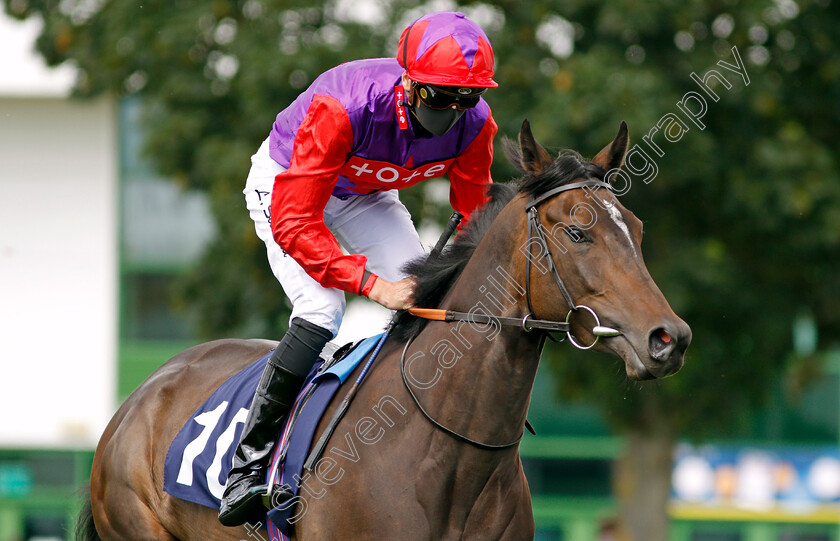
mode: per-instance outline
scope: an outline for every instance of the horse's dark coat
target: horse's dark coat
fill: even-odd
[[[479,450],[459,441],[432,426],[419,412],[403,386],[398,365],[404,338],[417,335],[407,353],[412,380],[428,384],[418,388],[418,398],[430,414],[451,429],[482,442],[510,442],[522,431],[542,347],[542,335],[516,328],[418,321],[401,313],[393,339],[388,341],[330,442],[325,457],[334,461],[312,471],[306,491],[312,495],[296,528],[296,541],[332,539],[376,540],[385,539],[450,541],[476,539],[515,541],[534,537],[534,524],[529,491],[517,447],[496,451]],[[164,364],[125,401],[106,428],[97,448],[91,475],[91,509],[97,532],[106,541],[127,539],[236,541],[254,537],[254,528],[223,528],[212,510],[171,496],[161,491],[164,459],[170,442],[191,413],[228,377],[272,348],[273,344],[261,341],[223,340],[192,347]],[[591,242],[570,244],[561,256],[556,249],[549,254],[576,302],[587,304],[601,316],[602,323],[622,330],[622,335],[602,340],[594,348],[621,357],[631,378],[667,376],[680,368],[691,331],[673,312],[650,276],[640,256],[641,222],[613,198],[611,209],[592,208],[599,218],[591,229]],[[410,267],[418,276],[416,305],[463,310],[489,299],[481,295],[481,285],[499,270],[524,284],[526,261],[520,246],[527,241],[525,208],[528,198],[566,182],[592,177],[620,166],[627,148],[627,132],[624,123],[614,141],[593,158],[591,167],[572,154],[554,159],[535,142],[526,122],[519,136],[519,151],[512,156],[527,175],[517,184],[492,186],[491,201],[440,260]],[[529,281],[536,314],[545,319],[563,319],[569,310],[552,276],[534,273]],[[570,209],[588,200],[578,188],[550,198],[540,205],[540,221],[548,229],[571,221]],[[503,294],[511,300],[497,315],[522,318],[530,311],[521,293],[511,284]],[[652,352],[649,343],[666,329],[673,339],[667,356]],[[591,327],[571,321],[576,337],[591,340]],[[338,406],[337,396],[315,433],[317,438]]]

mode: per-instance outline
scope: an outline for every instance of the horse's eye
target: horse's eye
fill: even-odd
[[[565,228],[566,233],[572,241],[576,243],[580,243],[591,242],[591,240],[587,234],[582,230],[575,226],[570,226]]]

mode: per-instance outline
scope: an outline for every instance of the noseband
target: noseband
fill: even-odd
[[[436,309],[413,308],[408,311],[413,315],[431,320],[446,321],[464,321],[481,324],[497,323],[504,326],[520,326],[526,333],[537,329],[545,332],[548,337],[555,341],[563,341],[553,338],[551,332],[563,332],[573,346],[579,349],[590,349],[596,344],[601,336],[607,337],[620,335],[622,331],[601,325],[599,318],[594,310],[588,306],[576,303],[558,272],[550,251],[540,220],[538,209],[539,205],[559,194],[574,189],[590,187],[601,187],[612,191],[611,185],[600,180],[590,179],[560,186],[546,192],[537,197],[531,197],[525,209],[528,216],[527,221],[528,252],[526,259],[526,298],[529,313],[521,319],[515,318]],[[534,317],[530,284],[532,252],[532,240],[538,244],[563,298],[570,308],[564,321],[542,320]],[[429,422],[442,431],[459,440],[480,449],[489,450],[499,450],[509,448],[518,444],[524,434],[524,430],[514,441],[502,444],[486,444],[471,439],[440,424],[423,408],[406,378],[405,359],[407,351],[414,338],[410,338],[402,352],[400,363],[401,376],[405,386],[419,410]],[[591,332],[596,338],[592,344],[584,346],[577,342],[571,333],[569,321],[573,313],[582,309],[591,314],[596,322]]]

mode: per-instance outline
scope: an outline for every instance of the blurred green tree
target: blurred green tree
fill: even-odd
[[[751,82],[719,67],[732,87],[710,84],[721,100],[708,99],[703,130],[682,116],[689,130],[677,143],[665,142],[661,131],[655,139],[665,154],[660,158],[644,145],[659,171],[648,184],[637,175],[623,201],[646,223],[644,248],[649,269],[676,311],[693,327],[694,337],[685,368],[674,378],[641,384],[619,383],[605,367],[564,348],[546,350],[562,395],[596,404],[629,442],[615,475],[622,522],[628,539],[654,541],[667,539],[667,502],[673,445],[677,437],[736,434],[792,362],[791,326],[799,313],[811,313],[818,324],[820,349],[836,344],[840,325],[840,181],[837,170],[836,126],[840,117],[840,62],[837,57],[840,4],[826,0],[722,0],[704,3],[571,0],[503,1],[493,3],[467,2],[459,7],[485,26],[496,50],[499,87],[488,96],[503,135],[515,136],[523,118],[529,117],[538,140],[592,154],[611,140],[621,119],[629,124],[634,145],[667,113],[681,114],[676,104],[687,91],[702,92],[690,74],[702,76],[720,60],[734,64],[732,46],[737,47]],[[244,210],[241,193],[251,154],[267,134],[274,116],[321,72],[344,60],[393,54],[400,29],[425,9],[413,2],[300,2],[276,0],[161,0],[93,2],[26,0],[4,0],[6,11],[16,18],[40,17],[46,22],[37,47],[51,65],[70,60],[81,69],[75,93],[83,97],[106,92],[138,95],[144,102],[147,153],[161,172],[182,185],[209,192],[220,233],[184,284],[183,295],[204,334],[215,337],[247,329],[250,335],[277,336],[289,312]],[[414,188],[403,197],[416,216],[442,221],[447,213]],[[498,180],[510,177],[513,169],[497,158],[493,173]]]
[[[632,138],[657,162],[658,175],[646,185],[638,175],[623,201],[646,223],[644,249],[649,269],[677,313],[692,326],[694,337],[684,370],[668,380],[616,388],[614,379],[604,377],[604,367],[576,352],[550,350],[547,356],[558,374],[560,394],[598,404],[615,426],[628,435],[626,451],[616,467],[615,484],[622,521],[632,540],[667,539],[666,514],[650,512],[664,507],[669,494],[673,442],[676,438],[743,434],[756,408],[792,365],[791,329],[797,314],[812,313],[819,327],[820,347],[836,346],[838,330],[840,212],[835,130],[840,89],[839,63],[830,51],[836,44],[837,5],[825,2],[597,3],[584,1],[557,4],[555,13],[542,4],[522,27],[537,26],[562,15],[555,25],[571,24],[575,37],[572,55],[547,54],[524,62],[502,63],[501,81],[529,81],[536,136],[591,153],[610,140],[620,118],[628,121]],[[706,99],[708,110],[699,129],[676,106],[688,90],[703,93],[690,74],[702,77],[713,67],[726,76],[732,88],[710,84],[721,100]],[[690,130],[678,143],[664,143],[662,131],[654,137],[666,154],[660,158],[641,139],[667,113],[679,114]],[[716,65],[719,59],[734,64],[731,47],[736,46],[749,74],[749,85],[739,76]]]

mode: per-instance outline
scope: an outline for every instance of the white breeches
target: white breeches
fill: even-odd
[[[401,269],[404,264],[425,253],[408,211],[400,201],[396,189],[365,196],[354,196],[343,200],[332,196],[323,211],[324,222],[342,246],[348,253],[365,255],[368,259],[366,269],[389,281],[397,281],[405,276]],[[276,175],[286,170],[269,156],[267,138],[251,158],[252,164],[244,191],[247,208],[254,222],[257,235],[265,242],[270,266],[293,305],[291,318],[299,317],[329,330],[336,336],[345,310],[345,293],[337,288],[325,288],[307,274],[295,260],[286,254],[273,238],[269,221],[271,195]]]

